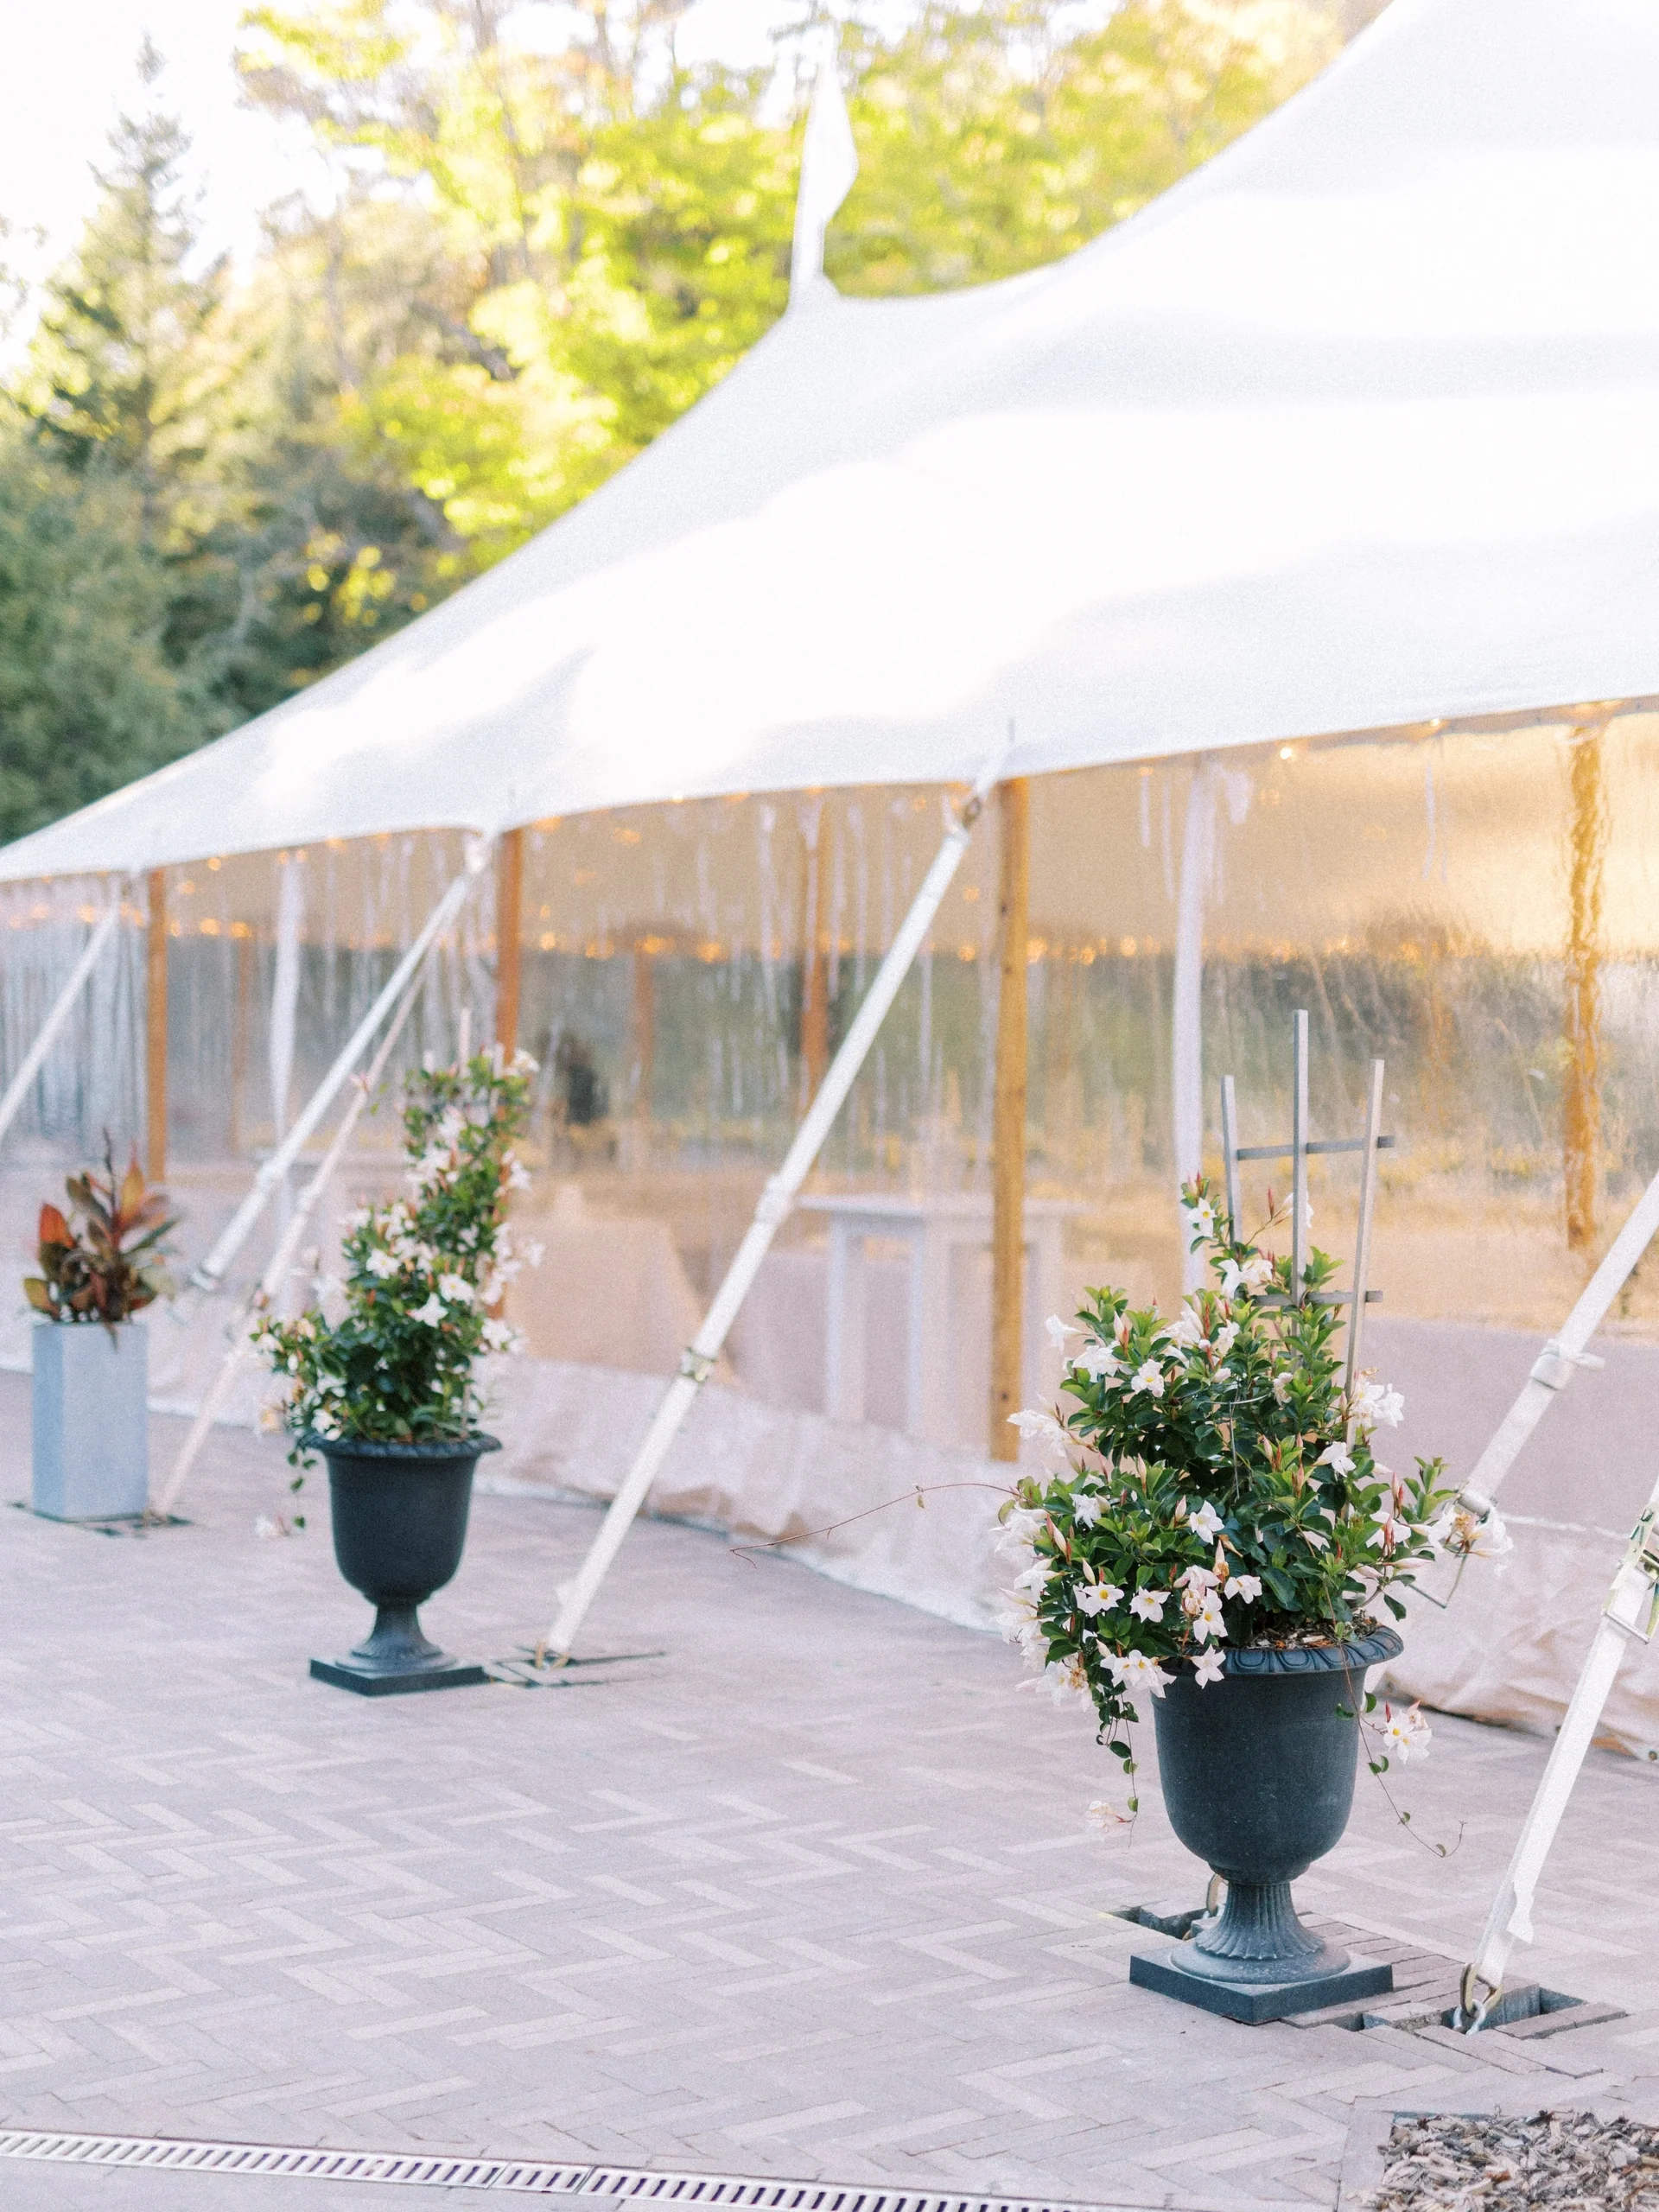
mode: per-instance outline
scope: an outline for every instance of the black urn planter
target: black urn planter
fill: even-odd
[[[454,1577],[463,1554],[474,1469],[480,1455],[499,1448],[499,1440],[480,1433],[461,1440],[384,1444],[307,1434],[301,1440],[327,1462],[334,1551],[340,1571],[378,1610],[369,1637],[343,1659],[310,1662],[312,1677],[365,1695],[385,1695],[483,1684],[490,1679],[482,1667],[452,1658],[423,1637],[417,1607]]]
[[[1294,1910],[1289,1885],[1339,1840],[1350,1815],[1357,1774],[1365,1670],[1403,1649],[1394,1630],[1383,1627],[1343,1646],[1227,1649],[1224,1678],[1200,1688],[1185,1666],[1153,1707],[1164,1802],[1174,1833],[1227,1884],[1224,1908],[1185,1942],[1131,1960],[1131,1981],[1238,2019],[1258,2022],[1385,1993],[1392,1988],[1391,1967],[1348,1957],[1306,1929]]]

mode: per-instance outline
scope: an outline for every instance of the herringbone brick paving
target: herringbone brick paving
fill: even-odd
[[[2,1508],[5,1635],[0,1640],[0,2112],[8,2126],[503,2152],[1191,2208],[1330,2206],[1353,2103],[1659,2102],[1659,1775],[1607,1755],[1593,1758],[1552,1866],[1528,1971],[1554,1986],[1621,2004],[1629,2018],[1525,2046],[1376,2030],[1236,2027],[1128,1986],[1128,1951],[1147,1939],[1111,1908],[1201,1893],[1203,1872],[1168,1834],[1150,1777],[1134,1832],[1106,1841],[1081,1816],[1116,1782],[1082,1715],[1018,1692],[1018,1662],[1003,1646],[685,1528],[642,1524],[591,1620],[592,1649],[667,1655],[543,1691],[504,1688],[371,1702],[308,1681],[304,1662],[357,1640],[365,1612],[334,1570],[320,1484],[304,1536],[257,1543],[253,1517],[283,1502],[279,1445],[221,1433],[186,1501],[192,1524],[135,1539],[57,1527]],[[1365,1777],[1349,1839],[1300,1888],[1303,1904],[1460,1958],[1469,1950],[1544,1757],[1537,1741],[1446,1720],[1429,1763],[1395,1777],[1408,1831]],[[535,1634],[596,1525],[591,1512],[536,1500],[480,1497],[462,1573],[427,1616],[451,1650],[498,1657]],[[11,2166],[0,2172],[3,2207],[246,2207],[277,2202],[264,2182]],[[27,1386],[2,1377],[8,1497],[27,1490]],[[276,2183],[302,2205],[442,2203],[440,2193]],[[156,1422],[158,1459],[179,1431]]]

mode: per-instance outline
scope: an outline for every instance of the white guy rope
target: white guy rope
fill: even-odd
[[[307,1226],[319,1200],[338,1167],[359,1121],[368,1104],[414,1005],[422,981],[419,969],[410,978],[399,1006],[365,1076],[359,1078],[325,1156],[302,1195],[259,1284],[245,1301],[232,1325],[232,1338],[223,1362],[209,1388],[162,1490],[149,1509],[159,1518],[170,1514],[220,1409],[231,1393],[240,1365],[251,1349],[251,1324],[256,1313],[266,1310],[279,1294],[295,1262]]]
[[[928,932],[965,851],[1002,756],[983,772],[950,829],[778,1173],[767,1181],[751,1224],[710,1307],[685,1354],[575,1580],[563,1588],[556,1619],[536,1649],[538,1661],[549,1652],[568,1659],[580,1625],[692,1405],[723,1348],[725,1339],[773,1241],[819,1151]]]
[[[79,957],[0,1101],[0,1141],[5,1135],[119,921],[125,879],[116,885],[107,911],[92,931]]]
[[[1548,1408],[1580,1367],[1598,1367],[1603,1363],[1586,1353],[1586,1346],[1659,1228],[1659,1176],[1656,1176],[1635,1206],[1559,1333],[1546,1343],[1524,1386],[1486,1446],[1459,1494],[1459,1503],[1483,1515]]]
[[[283,1140],[261,1167],[251,1190],[213,1249],[190,1278],[191,1287],[199,1294],[215,1293],[274,1191],[285,1176],[366,1048],[374,1033],[441,932],[454,919],[489,857],[489,844],[480,837],[469,847],[463,873],[451,884]],[[181,1300],[177,1317],[188,1320],[194,1306]]]
[[[1597,1630],[1473,1960],[1465,1973],[1457,2024],[1466,2031],[1478,2028],[1501,1990],[1513,1942],[1534,1941],[1531,1914],[1536,1885],[1625,1650],[1631,1643],[1650,1641],[1659,1608],[1659,1544],[1655,1524],[1659,1516],[1659,1481],[1656,1484],[1605,1599]]]

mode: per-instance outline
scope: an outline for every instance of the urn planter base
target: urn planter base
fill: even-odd
[[[476,1434],[465,1439],[395,1444],[304,1436],[305,1446],[321,1452],[328,1462],[334,1550],[342,1575],[377,1607],[371,1636],[343,1658],[310,1661],[310,1677],[362,1695],[378,1697],[485,1685],[492,1679],[482,1665],[453,1658],[424,1637],[417,1607],[454,1576],[462,1554],[475,1461],[481,1452],[500,1448],[493,1438]]]
[[[1224,1981],[1189,1970],[1187,1961],[1198,1964],[1190,1942],[1130,1955],[1130,1983],[1235,2020],[1255,2025],[1335,2005],[1357,2002],[1393,1992],[1393,1967],[1354,1959],[1323,1946],[1319,1971],[1294,1980],[1273,1982]]]
[[[487,1684],[492,1679],[482,1666],[440,1654],[438,1664],[425,1669],[389,1672],[369,1668],[353,1654],[336,1660],[311,1659],[309,1671],[311,1678],[366,1696],[384,1696]]]
[[[1154,1712],[1166,1812],[1178,1838],[1227,1884],[1224,1908],[1183,1943],[1132,1957],[1131,1982],[1237,2020],[1256,2023],[1390,1993],[1392,1966],[1351,1959],[1303,1925],[1294,1911],[1290,1884],[1338,1841],[1348,1820],[1355,1783],[1366,1668],[1399,1654],[1401,1639],[1389,1629],[1374,1628],[1341,1645],[1231,1647],[1225,1652],[1223,1679],[1203,1688],[1184,1669],[1171,1681]]]

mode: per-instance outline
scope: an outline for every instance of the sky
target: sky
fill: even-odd
[[[44,7],[29,0],[5,0],[5,70],[0,76],[0,214],[13,234],[0,245],[0,262],[36,281],[71,247],[97,194],[90,166],[103,158],[108,130],[123,106],[136,110],[143,100],[134,63],[146,31],[168,61],[155,96],[180,116],[194,143],[194,167],[203,188],[204,247],[246,257],[257,243],[258,210],[305,182],[308,156],[299,135],[238,105],[231,56],[245,0],[58,0]],[[802,12],[785,0],[696,0],[681,34],[680,52],[687,61],[714,55],[738,64],[767,58],[771,25]],[[531,5],[527,16],[556,14]]]

